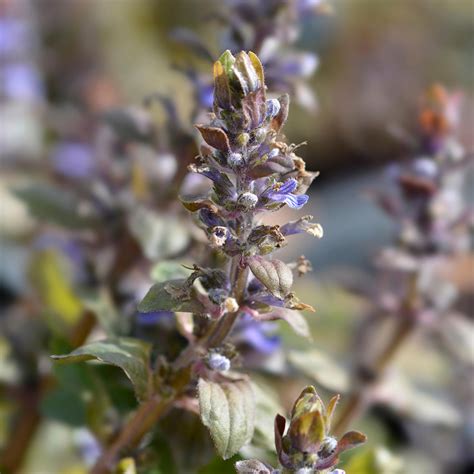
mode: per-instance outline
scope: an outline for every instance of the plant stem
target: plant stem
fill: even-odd
[[[189,368],[202,351],[220,345],[230,333],[241,311],[237,310],[236,312],[226,314],[211,325],[207,333],[196,343],[187,347],[173,363],[174,370],[183,375],[176,378],[180,381],[179,387],[172,387],[176,390],[171,398],[163,399],[156,395],[142,404],[121,431],[115,440],[101,456],[91,471],[91,474],[104,474],[110,472],[113,468],[123,450],[137,446],[145,434],[149,432],[158,421],[172,406],[176,399],[185,392],[192,377]],[[248,269],[242,269],[239,264],[240,256],[233,258],[231,270],[231,280],[235,299],[240,303],[244,296],[247,281]]]
[[[413,314],[417,303],[417,290],[418,274],[414,273],[410,278],[407,292],[399,316],[399,321],[396,328],[370,369],[370,379],[365,379],[360,381],[357,387],[350,397],[335,423],[333,429],[334,434],[338,436],[342,435],[348,427],[366,411],[370,405],[373,390],[380,382],[387,368],[393,360],[417,326],[416,319]]]

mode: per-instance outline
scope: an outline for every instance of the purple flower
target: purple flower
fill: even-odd
[[[65,142],[58,145],[53,151],[51,158],[52,164],[56,172],[66,177],[75,179],[88,178],[92,176],[96,168],[93,149],[89,145],[76,142]]]
[[[273,322],[260,322],[255,320],[250,316],[244,313],[235,327],[234,334],[234,341],[238,343],[244,344],[255,351],[264,355],[269,355],[276,351],[281,345],[281,339],[278,335],[273,333],[275,326]]]
[[[27,62],[16,62],[4,67],[0,76],[1,88],[2,92],[8,97],[16,100],[33,101],[42,98],[43,94],[43,86],[38,72],[35,67]]]
[[[291,178],[283,183],[279,182],[272,186],[269,190],[264,193],[264,197],[271,201],[285,203],[290,207],[296,209],[300,209],[308,202],[309,196],[304,194],[298,195],[293,194],[297,187],[298,183],[295,178]]]
[[[200,105],[204,108],[208,109],[212,108],[214,100],[214,87],[212,83],[202,83],[197,85],[198,87],[198,96]]]
[[[162,321],[167,321],[173,318],[173,313],[169,311],[157,311],[153,312],[146,313],[138,312],[137,315],[137,319],[140,325],[145,326],[153,326],[158,323]]]

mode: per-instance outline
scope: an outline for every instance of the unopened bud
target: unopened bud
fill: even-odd
[[[239,146],[243,147],[246,146],[250,139],[250,135],[247,133],[242,133],[237,136],[236,140]]]
[[[332,437],[328,436],[326,437],[325,437],[321,443],[320,448],[318,452],[318,456],[322,458],[326,458],[332,455],[335,451],[337,447],[338,443],[336,439]]]
[[[276,116],[279,112],[281,107],[280,102],[276,99],[271,99],[266,101],[266,113],[268,118],[272,118]]]
[[[255,130],[254,135],[254,140],[255,144],[259,144],[263,142],[265,140],[267,132],[262,128],[258,128],[260,129]]]
[[[221,372],[225,372],[229,370],[231,366],[231,363],[229,359],[223,355],[215,352],[212,352],[208,357],[208,365],[210,369]]]
[[[258,197],[254,194],[250,192],[246,192],[242,194],[241,194],[238,199],[238,204],[244,208],[247,209],[254,209],[258,201]]]
[[[236,168],[241,167],[244,163],[244,159],[241,153],[233,152],[228,155],[227,163],[233,168]]]

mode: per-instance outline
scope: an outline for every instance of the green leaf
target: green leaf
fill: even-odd
[[[79,197],[72,193],[43,183],[31,183],[31,184],[14,189],[13,190],[14,195],[18,198],[26,205],[31,216],[41,220],[47,221],[70,229],[79,229],[92,227],[98,223],[97,216],[92,208],[84,208],[85,203],[80,201]]]
[[[279,260],[275,259],[271,260],[267,260],[259,256],[254,256],[247,259],[250,268],[255,277],[276,297],[283,300],[290,292],[293,282],[293,274],[290,268],[286,264]]]
[[[148,398],[149,388],[149,361],[151,349],[151,345],[142,341],[131,338],[118,338],[107,340],[93,342],[77,349],[66,355],[56,355],[50,356],[55,360],[66,363],[80,362],[82,361],[95,360],[121,368],[131,381],[134,387],[137,399],[142,400]]]
[[[254,319],[268,321],[278,320],[282,320],[286,321],[295,332],[297,334],[301,336],[306,338],[311,339],[311,336],[308,324],[305,317],[301,313],[297,311],[286,308],[280,308],[274,307],[271,312],[267,313],[261,313]]]
[[[357,474],[361,473],[368,474],[401,474],[407,472],[402,459],[395,455],[384,447],[376,447],[374,448],[359,450],[352,456],[344,467],[347,474]]]
[[[158,283],[162,283],[172,279],[182,278],[186,278],[190,275],[191,271],[187,268],[183,267],[183,265],[177,262],[173,261],[166,260],[160,262],[152,267],[150,274],[150,276],[154,282]]]
[[[238,452],[241,447],[250,442],[254,431],[255,403],[254,395],[250,383],[244,380],[219,383],[200,379],[198,385],[198,392],[201,418],[204,425],[209,429],[218,453],[226,460]]]
[[[139,207],[129,216],[128,225],[131,233],[140,245],[145,255],[148,259],[155,260],[169,257],[177,254],[186,248],[189,242],[189,235],[185,226],[177,219],[171,216],[164,217],[145,207]]]
[[[252,442],[252,446],[258,447],[266,450],[270,452],[274,450],[274,421],[276,413],[280,413],[285,411],[284,409],[278,401],[278,394],[269,387],[267,382],[263,381],[261,386],[252,381],[252,388],[255,395],[256,403],[255,430]]]
[[[153,285],[144,298],[138,305],[138,311],[145,313],[159,311],[173,311],[199,313],[205,313],[206,309],[199,301],[191,296],[187,297],[184,287],[186,283],[186,279],[178,279]]]
[[[232,74],[232,67],[235,63],[235,59],[231,52],[227,50],[219,57],[218,61],[222,64],[224,71],[226,75],[231,76]]]
[[[91,311],[95,316],[101,326],[107,334],[107,335],[112,337],[121,333],[121,330],[124,325],[125,319],[121,317],[113,303],[112,299],[105,288],[99,288],[97,292],[89,293],[82,295],[81,300],[85,308]]]
[[[348,389],[349,383],[349,378],[347,373],[339,364],[326,354],[315,349],[307,351],[293,351],[289,352],[288,357],[289,361],[293,365],[306,376],[322,385],[325,388],[339,392],[344,392]]]

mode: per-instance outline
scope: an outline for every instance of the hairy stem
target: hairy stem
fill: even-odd
[[[112,471],[119,457],[123,451],[137,446],[145,434],[149,432],[158,421],[172,406],[176,399],[184,393],[192,378],[189,368],[196,359],[206,350],[220,345],[230,333],[240,313],[240,310],[227,314],[210,325],[208,332],[196,343],[188,346],[173,363],[173,368],[183,375],[177,377],[179,384],[175,389],[173,396],[162,400],[157,394],[141,405],[110,446],[103,454],[92,469],[91,474],[102,474]],[[248,270],[240,267],[240,256],[233,258],[231,269],[231,280],[234,298],[240,303],[244,296],[247,280]]]

